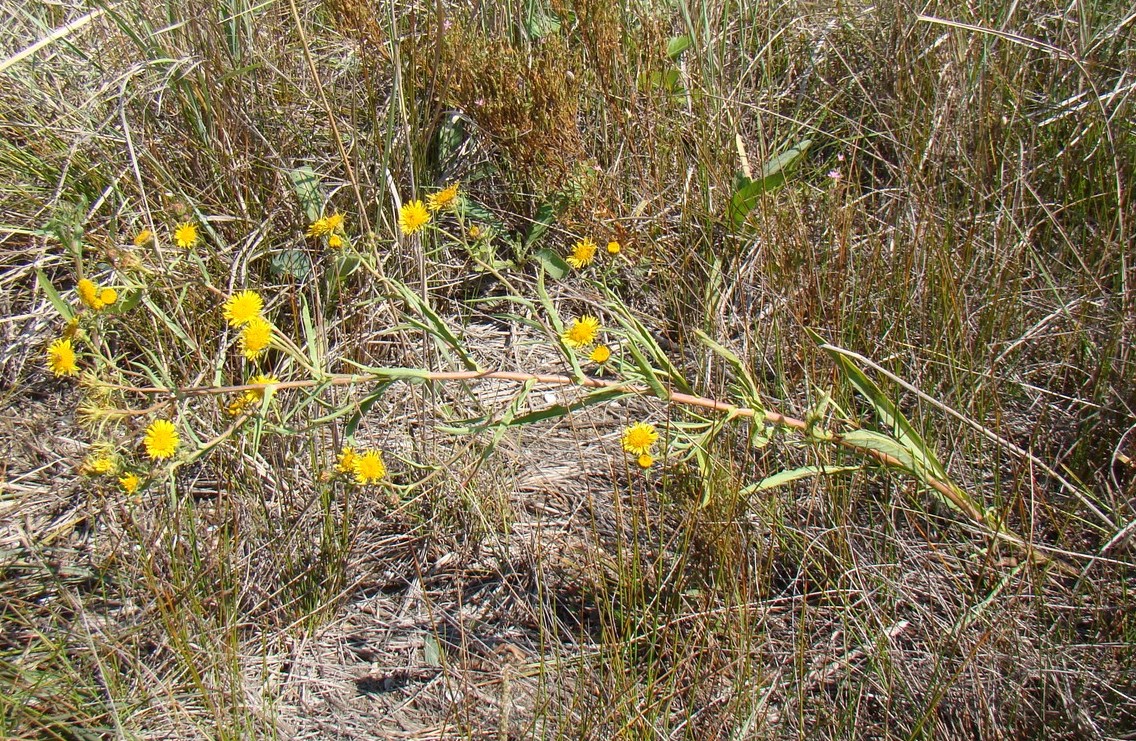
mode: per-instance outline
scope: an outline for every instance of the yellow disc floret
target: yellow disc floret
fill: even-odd
[[[184,248],[189,248],[195,245],[198,240],[198,231],[196,225],[188,222],[177,225],[174,235],[175,244],[179,247]]]
[[[413,234],[425,226],[430,221],[430,216],[425,206],[421,200],[416,200],[403,205],[400,210],[399,217],[399,224],[401,232],[405,235]]]
[[[430,212],[434,212],[454,206],[458,195],[459,183],[454,183],[446,188],[436,193],[427,196],[427,206]]]
[[[624,451],[639,456],[648,455],[659,437],[655,427],[648,423],[639,422],[625,429],[622,435],[621,444]]]
[[[159,460],[165,459],[173,456],[178,448],[179,436],[175,427],[169,420],[159,419],[151,423],[147,429],[144,438],[144,444],[147,453],[152,459]]]
[[[595,340],[600,326],[597,318],[585,315],[574,320],[561,336],[564,343],[570,347],[577,348],[590,346]]]
[[[223,316],[231,326],[237,327],[247,324],[255,318],[260,317],[263,309],[263,300],[257,292],[249,290],[244,290],[229,298],[223,306]]]
[[[352,462],[352,467],[357,483],[365,485],[379,481],[386,475],[386,469],[381,452],[372,450],[357,455]]]
[[[597,247],[595,243],[589,238],[585,238],[575,244],[571,253],[565,260],[573,267],[579,269],[584,267],[592,263],[596,255]]]
[[[47,351],[47,361],[48,367],[54,375],[58,377],[75,375],[77,371],[76,355],[70,339],[60,338],[52,342]]]
[[[272,338],[272,325],[261,317],[255,316],[242,329],[239,340],[242,353],[248,361],[256,360],[270,345]]]

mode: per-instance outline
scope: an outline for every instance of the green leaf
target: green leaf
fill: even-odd
[[[819,334],[806,328],[808,334],[837,364],[842,374],[871,404],[883,428],[887,431],[908,450],[910,456],[919,463],[920,468],[926,471],[936,478],[944,481],[948,480],[945,470],[933,452],[913,426],[876,384],[838,348],[827,343]]]
[[[590,406],[614,400],[625,396],[628,392],[616,387],[592,391],[580,398],[568,404],[558,404],[514,418],[507,425],[511,427],[521,426],[549,419],[562,417],[568,414]]]
[[[760,481],[744,488],[740,493],[745,495],[760,491],[764,491],[788,484],[798,480],[820,475],[830,475],[861,470],[862,466],[820,466],[810,465],[780,472],[764,478]]]
[[[291,277],[297,280],[303,280],[311,273],[312,263],[306,252],[298,249],[286,249],[274,254],[270,261],[270,269],[276,278]]]
[[[786,181],[787,172],[802,159],[811,144],[811,140],[804,140],[794,147],[774,157],[764,164],[758,177],[752,180],[741,174],[736,177],[735,190],[728,207],[728,214],[731,224],[736,228],[743,223],[762,195],[782,187]]]
[[[712,339],[703,331],[695,329],[694,334],[700,341],[730,364],[739,377],[745,392],[747,403],[753,405],[759,417],[764,416],[764,408],[760,405],[757,385],[745,364],[737,355]]]
[[[555,205],[551,202],[545,202],[539,207],[524,241],[524,246],[526,249],[530,247],[546,233],[556,218],[557,212]]]
[[[542,248],[535,251],[533,255],[538,262],[554,279],[559,280],[564,278],[570,271],[570,267],[564,259],[552,250],[547,248]]]
[[[561,22],[558,16],[544,8],[543,4],[534,0],[529,3],[523,20],[523,24],[527,35],[531,41],[538,41],[559,31],[561,27]]]
[[[381,384],[371,393],[361,400],[355,413],[351,415],[345,425],[344,432],[345,437],[349,439],[353,437],[362,419],[385,393],[392,384],[392,382],[386,382]]]
[[[673,37],[667,41],[666,55],[669,59],[674,60],[678,58],[681,54],[691,46],[692,42],[690,35],[683,35]]]
[[[67,301],[62,298],[42,269],[37,269],[36,273],[37,277],[37,283],[57,312],[66,319],[69,320],[74,317],[74,311]]]
[[[320,218],[325,200],[322,191],[320,178],[311,166],[304,166],[289,170],[288,174],[300,204],[309,222],[314,222]]]

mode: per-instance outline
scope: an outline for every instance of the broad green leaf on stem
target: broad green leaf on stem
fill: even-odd
[[[570,271],[570,267],[566,261],[558,254],[553,250],[546,248],[540,248],[533,253],[534,257],[539,263],[554,279],[559,280],[564,278]]]
[[[651,388],[657,397],[664,400],[669,399],[670,395],[666,388],[660,380],[655,370],[649,363],[637,345],[634,340],[628,344],[627,348],[631,353],[639,370],[642,375],[644,380]]]
[[[319,175],[309,165],[289,170],[288,174],[300,204],[309,222],[314,222],[320,218],[325,200],[323,194]]]
[[[573,369],[573,374],[576,379],[584,379],[584,374],[574,351],[563,342],[564,325],[547,291],[545,284],[545,272],[543,268],[538,272],[536,289],[541,305],[553,326],[555,334],[555,341],[560,348],[562,353]]]
[[[524,240],[524,248],[529,248],[534,244],[547,232],[551,225],[555,220],[557,214],[557,210],[554,204],[550,202],[545,202],[539,207],[532,224]]]
[[[861,470],[863,466],[823,466],[810,465],[783,471],[766,477],[761,480],[742,489],[741,493],[745,495],[760,491],[764,491],[788,484],[803,479],[823,475],[830,475]]]
[[[297,249],[286,249],[274,254],[269,261],[270,270],[275,277],[279,278],[290,277],[297,280],[303,280],[312,272],[311,260],[305,251]]]
[[[761,195],[779,188],[784,185],[788,171],[803,159],[807,150],[811,144],[811,140],[803,140],[795,146],[772,158],[764,164],[757,178],[751,179],[741,173],[736,177],[735,190],[728,207],[728,214],[731,224],[736,228],[742,224],[751,210],[755,207]]]
[[[633,347],[637,345],[648,353],[658,367],[678,389],[681,393],[693,394],[692,388],[643,324],[637,320],[612,291],[605,290],[608,301],[606,305],[627,333]]]
[[[37,278],[37,283],[49,301],[58,313],[64,318],[69,320],[74,317],[74,309],[60,295],[44,272],[38,268],[36,272]]]
[[[306,296],[301,293],[301,315],[302,325],[305,337],[305,346],[313,369],[322,369],[323,343],[323,336],[315,331],[310,310]]]
[[[523,19],[523,23],[526,34],[531,41],[539,41],[544,38],[559,31],[561,27],[561,20],[556,14],[545,8],[543,3],[538,0],[529,0]]]
[[[673,37],[668,40],[666,51],[666,55],[669,59],[674,60],[678,58],[681,54],[691,46],[692,43],[690,35],[681,35]]]

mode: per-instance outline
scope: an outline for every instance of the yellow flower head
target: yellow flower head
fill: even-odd
[[[357,452],[353,446],[344,446],[337,457],[337,471],[341,473],[347,473],[354,471],[354,463],[358,456]]]
[[[247,324],[255,318],[259,318],[263,309],[263,300],[256,291],[244,290],[229,298],[225,303],[223,309],[223,315],[231,326],[237,327]]]
[[[118,465],[113,455],[102,453],[96,453],[86,458],[81,467],[82,472],[89,475],[111,475],[117,472]]]
[[[344,222],[344,216],[338,213],[334,213],[328,216],[319,218],[309,226],[306,235],[314,238],[332,234],[341,228]]]
[[[139,232],[133,239],[133,243],[136,247],[140,247],[150,242],[153,238],[153,232],[147,228]]]
[[[386,475],[386,469],[381,452],[372,450],[357,455],[352,462],[352,467],[357,483],[365,485],[379,481]]]
[[[482,229],[478,225],[474,224],[469,227],[469,234],[470,238],[477,240],[482,234]]]
[[[595,243],[588,237],[583,240],[575,243],[572,252],[565,260],[572,266],[577,269],[582,268],[592,263],[596,255],[597,247]]]
[[[428,211],[435,212],[445,208],[452,207],[456,202],[458,196],[459,184],[455,182],[446,188],[436,193],[427,196]]]
[[[239,338],[241,350],[246,359],[252,361],[257,359],[270,345],[272,337],[272,325],[262,318],[258,316],[251,319],[243,328]]]
[[[226,407],[226,412],[231,416],[236,416],[244,412],[250,407],[259,404],[264,397],[265,388],[247,390],[239,397],[231,401]],[[248,380],[247,384],[260,384],[267,386],[280,383],[278,378],[269,374],[258,374]]]
[[[328,237],[327,244],[329,248],[336,249],[343,247],[344,242],[343,238],[337,234],[333,234]]]
[[[159,419],[151,423],[145,432],[144,443],[147,453],[152,459],[159,460],[171,457],[175,454],[179,441],[179,436],[175,427],[169,420]]]
[[[99,293],[99,299],[104,306],[108,306],[112,305],[117,301],[118,295],[116,290],[108,287],[109,288],[103,288]]]
[[[77,371],[76,355],[70,339],[60,338],[52,342],[47,351],[47,366],[56,377],[76,375]]]
[[[590,346],[595,340],[600,326],[597,318],[585,315],[574,320],[561,336],[564,343],[568,346],[574,348],[581,348]]]
[[[97,283],[85,278],[78,281],[77,286],[77,291],[83,304],[96,311],[103,309],[106,306],[100,297],[100,292]]]
[[[609,347],[601,344],[596,347],[591,353],[589,357],[590,360],[598,364],[604,364],[611,356],[611,351]]]
[[[411,235],[425,226],[430,221],[430,216],[426,208],[421,200],[414,200],[402,206],[399,215],[399,224],[401,232],[405,235]]]
[[[184,248],[189,248],[195,245],[198,240],[198,231],[196,225],[188,222],[177,225],[174,235],[175,244],[179,247]]]
[[[640,456],[649,454],[652,447],[657,441],[659,437],[655,427],[648,423],[641,422],[630,426],[624,430],[621,440],[622,449],[628,453]]]
[[[327,234],[331,231],[327,225],[327,217],[321,217],[311,224],[309,226],[306,232],[306,236],[310,238],[316,238]]]
[[[621,246],[619,242],[614,240],[607,243],[606,249],[608,253],[614,255],[618,254],[621,250]]]
[[[138,476],[133,473],[128,473],[118,479],[118,483],[124,492],[129,495],[133,495],[137,491],[140,486],[141,482]]]
[[[637,462],[640,467],[644,469],[650,468],[654,464],[655,460],[650,454],[643,454],[638,457]]]

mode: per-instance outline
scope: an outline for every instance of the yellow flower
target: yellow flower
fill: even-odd
[[[344,243],[343,238],[337,234],[333,234],[328,237],[327,244],[329,248],[337,249],[342,247]]]
[[[328,227],[326,217],[321,217],[311,224],[309,226],[306,232],[306,236],[310,238],[316,238],[327,234],[331,231]]]
[[[576,243],[571,254],[565,259],[571,266],[578,269],[585,267],[593,262],[597,249],[597,245],[588,238]]]
[[[580,347],[588,347],[594,342],[599,330],[599,321],[594,317],[586,315],[574,320],[567,330],[561,336],[563,341],[567,346],[575,348]]]
[[[88,457],[81,467],[81,472],[91,475],[107,475],[117,473],[117,464],[115,460],[111,455],[101,454],[97,454]]]
[[[401,232],[405,235],[409,235],[414,233],[426,225],[430,221],[430,216],[421,200],[416,200],[403,205],[400,210],[399,217],[399,224]]]
[[[353,446],[344,446],[339,454],[337,458],[337,471],[341,473],[347,473],[353,471],[355,460],[359,457]]]
[[[179,441],[179,436],[174,425],[167,420],[159,419],[151,423],[147,429],[144,438],[144,443],[147,453],[152,459],[159,460],[168,458],[174,455],[177,449]]]
[[[257,315],[251,319],[243,328],[239,338],[242,354],[250,361],[256,360],[268,347],[272,338],[272,325]]]
[[[237,327],[247,324],[255,318],[259,318],[263,309],[263,300],[256,291],[244,290],[229,298],[225,303],[223,309],[223,316],[231,326]]]
[[[329,233],[333,233],[339,230],[344,225],[345,218],[342,214],[334,213],[324,218],[325,225]]]
[[[355,456],[352,462],[352,467],[357,483],[364,485],[379,481],[386,475],[386,469],[381,452],[371,450]]]
[[[611,351],[609,347],[601,344],[594,349],[589,356],[590,360],[598,364],[604,364],[611,356]]]
[[[83,303],[93,310],[98,311],[104,308],[105,304],[100,297],[100,292],[97,283],[85,278],[78,281],[77,287],[77,291]]]
[[[226,408],[226,412],[231,416],[237,416],[250,407],[259,404],[264,397],[265,388],[247,390],[239,397],[230,402]],[[258,374],[247,381],[248,385],[261,384],[267,386],[280,383],[278,378],[269,374]]]
[[[189,248],[195,245],[198,240],[198,231],[196,225],[188,222],[177,225],[174,235],[174,239],[177,246],[183,248]]]
[[[644,455],[649,454],[651,448],[657,441],[659,436],[654,426],[648,423],[639,422],[625,429],[621,439],[621,444],[624,451],[637,455]]]
[[[109,288],[103,288],[99,293],[99,300],[106,306],[112,305],[117,301],[118,295],[116,290],[108,287]]]
[[[140,486],[141,482],[138,476],[133,473],[128,473],[117,480],[124,493],[132,495],[137,491]]]
[[[76,375],[77,371],[76,355],[70,339],[59,338],[52,342],[47,351],[47,366],[56,377]]]
[[[608,253],[614,255],[618,254],[621,250],[621,246],[619,242],[614,240],[607,243],[606,249]]]
[[[478,225],[474,224],[469,227],[469,234],[470,238],[477,240],[482,234],[482,230]]]
[[[427,196],[428,211],[435,212],[454,205],[458,195],[459,183],[455,182],[446,188],[436,193]]]
[[[644,469],[650,468],[656,460],[650,455],[645,453],[638,457],[637,462],[640,467]]]
[[[140,247],[149,242],[153,239],[153,232],[147,228],[139,232],[133,239],[133,243],[136,247]]]

